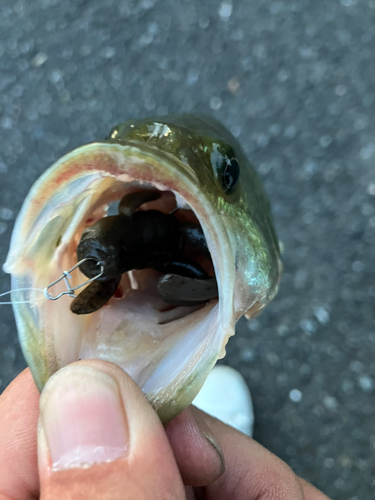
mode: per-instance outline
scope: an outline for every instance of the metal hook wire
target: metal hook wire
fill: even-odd
[[[64,295],[68,295],[69,297],[76,298],[74,291],[87,285],[98,279],[102,276],[104,272],[104,268],[102,264],[97,260],[91,257],[86,257],[80,261],[70,269],[67,271],[63,271],[62,276],[53,282],[48,285],[43,291],[45,297],[49,300],[56,300]],[[70,273],[80,266],[81,264],[90,260],[95,261],[98,266],[100,263],[100,273],[94,277],[77,286],[71,287],[69,280],[73,280]],[[63,292],[56,296],[52,296],[49,292],[50,289],[57,284],[62,281],[63,280],[66,286],[67,290]]]

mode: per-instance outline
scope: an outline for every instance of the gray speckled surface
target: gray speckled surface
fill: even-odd
[[[205,2],[164,0],[64,0],[2,0],[0,8],[0,208],[1,260],[5,259],[14,219],[31,184],[53,161],[76,146],[105,136],[113,125],[124,118],[188,111],[207,111],[223,121],[239,139],[263,179],[272,202],[278,233],[284,244],[285,273],[278,296],[261,317],[248,323],[240,321],[237,336],[230,341],[226,361],[244,374],[253,392],[257,423],[255,437],[291,465],[294,470],[339,500],[369,500],[374,497],[375,443],[375,325],[375,57],[375,0],[316,0]],[[0,319],[0,377],[2,389],[24,367],[10,307],[2,307]],[[8,276],[1,275],[1,291],[9,289]]]

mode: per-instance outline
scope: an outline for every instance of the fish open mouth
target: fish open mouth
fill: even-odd
[[[77,315],[70,311],[72,299],[64,295],[58,300],[41,300],[40,296],[20,291],[13,293],[14,310],[23,352],[40,390],[56,370],[74,361],[93,358],[110,361],[124,369],[138,384],[156,409],[168,419],[179,412],[192,401],[218,357],[223,354],[228,337],[234,333],[233,295],[234,285],[233,262],[227,230],[201,189],[199,182],[188,169],[176,172],[175,158],[157,158],[144,147],[141,151],[133,145],[91,144],[66,155],[48,170],[33,187],[17,220],[5,269],[12,274],[12,288],[44,288],[77,263],[77,250],[83,231],[111,213],[126,193],[152,191],[160,193],[159,199],[141,205],[137,211],[155,210],[164,214],[172,214],[179,223],[190,222],[202,227],[209,253],[205,254],[188,244],[184,255],[203,269],[209,279],[216,277],[218,296],[191,306],[181,306],[165,301],[158,288],[162,272],[151,267],[124,272],[114,294],[103,307],[91,314]],[[71,286],[77,286],[88,279],[78,268],[71,275]],[[64,291],[64,281],[53,287],[53,296]],[[25,300],[30,304],[16,304]]]
[[[218,294],[213,263],[201,226],[195,214],[187,204],[181,200],[177,204],[176,195],[171,191],[160,191],[151,186],[142,185],[142,190],[127,189],[122,199],[104,208],[107,217],[99,218],[97,213],[88,216],[76,253],[79,268],[90,280],[90,284],[74,301],[70,309],[77,314],[89,314],[108,304],[110,298],[125,299],[130,295],[144,293],[146,289],[151,296],[157,296],[165,303],[154,306],[162,312],[168,312],[167,318],[160,318],[159,325],[184,316],[181,309],[174,314],[169,312],[183,305],[190,312],[193,306],[200,306],[211,299],[217,298]]]
[[[122,274],[120,283],[111,299],[99,310],[92,313],[89,327],[83,332],[79,352],[79,359],[98,358],[114,362],[128,372],[146,393],[153,392],[166,385],[168,379],[173,380],[173,365],[179,370],[182,364],[182,358],[187,357],[189,337],[195,340],[207,318],[217,307],[219,298],[215,297],[200,304],[185,306],[176,305],[165,300],[158,290],[158,285],[163,277],[163,272],[150,268],[131,270]],[[121,196],[134,192],[140,193],[145,190],[158,192],[160,196],[157,200],[146,203],[139,207],[139,211],[157,211],[165,214],[169,214],[182,224],[186,222],[195,224],[201,228],[199,220],[190,206],[176,193],[170,190],[160,191],[151,183],[138,184],[136,179],[129,183],[124,183],[120,192]],[[78,240],[77,236],[87,227],[94,225],[96,221],[113,213],[120,199],[116,190],[116,199],[108,200],[106,192],[103,196],[104,205],[100,205],[100,199],[95,205],[93,213],[89,213],[74,240]],[[211,255],[203,254],[191,244],[187,244],[184,256],[204,270],[208,278],[216,277]],[[173,359],[164,370],[159,367],[166,356]],[[73,280],[84,282],[86,277],[78,272]],[[77,261],[76,252],[73,252],[73,258]],[[167,353],[176,350],[174,355]]]

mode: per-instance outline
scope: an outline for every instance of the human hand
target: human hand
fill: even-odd
[[[253,440],[193,407],[188,408],[171,422],[164,429],[154,411],[131,378],[115,365],[100,360],[87,360],[70,365],[52,376],[40,396],[28,369],[21,373],[0,396],[0,500],[52,499],[67,500],[79,499],[164,500],[203,499],[216,500],[327,500],[326,496],[295,475],[286,464]]]

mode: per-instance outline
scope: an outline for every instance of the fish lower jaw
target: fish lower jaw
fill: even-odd
[[[194,372],[207,363],[207,359],[218,356],[221,346],[217,345],[220,332],[218,327],[220,314],[218,300],[213,300],[203,306],[169,308],[165,310],[159,297],[152,293],[152,285],[156,278],[153,272],[147,283],[147,289],[129,290],[125,297],[121,299],[112,298],[106,307],[93,314],[89,327],[82,332],[78,357],[82,359],[101,359],[115,363],[130,375],[146,395],[155,397],[171,390],[172,387],[179,388]]]

